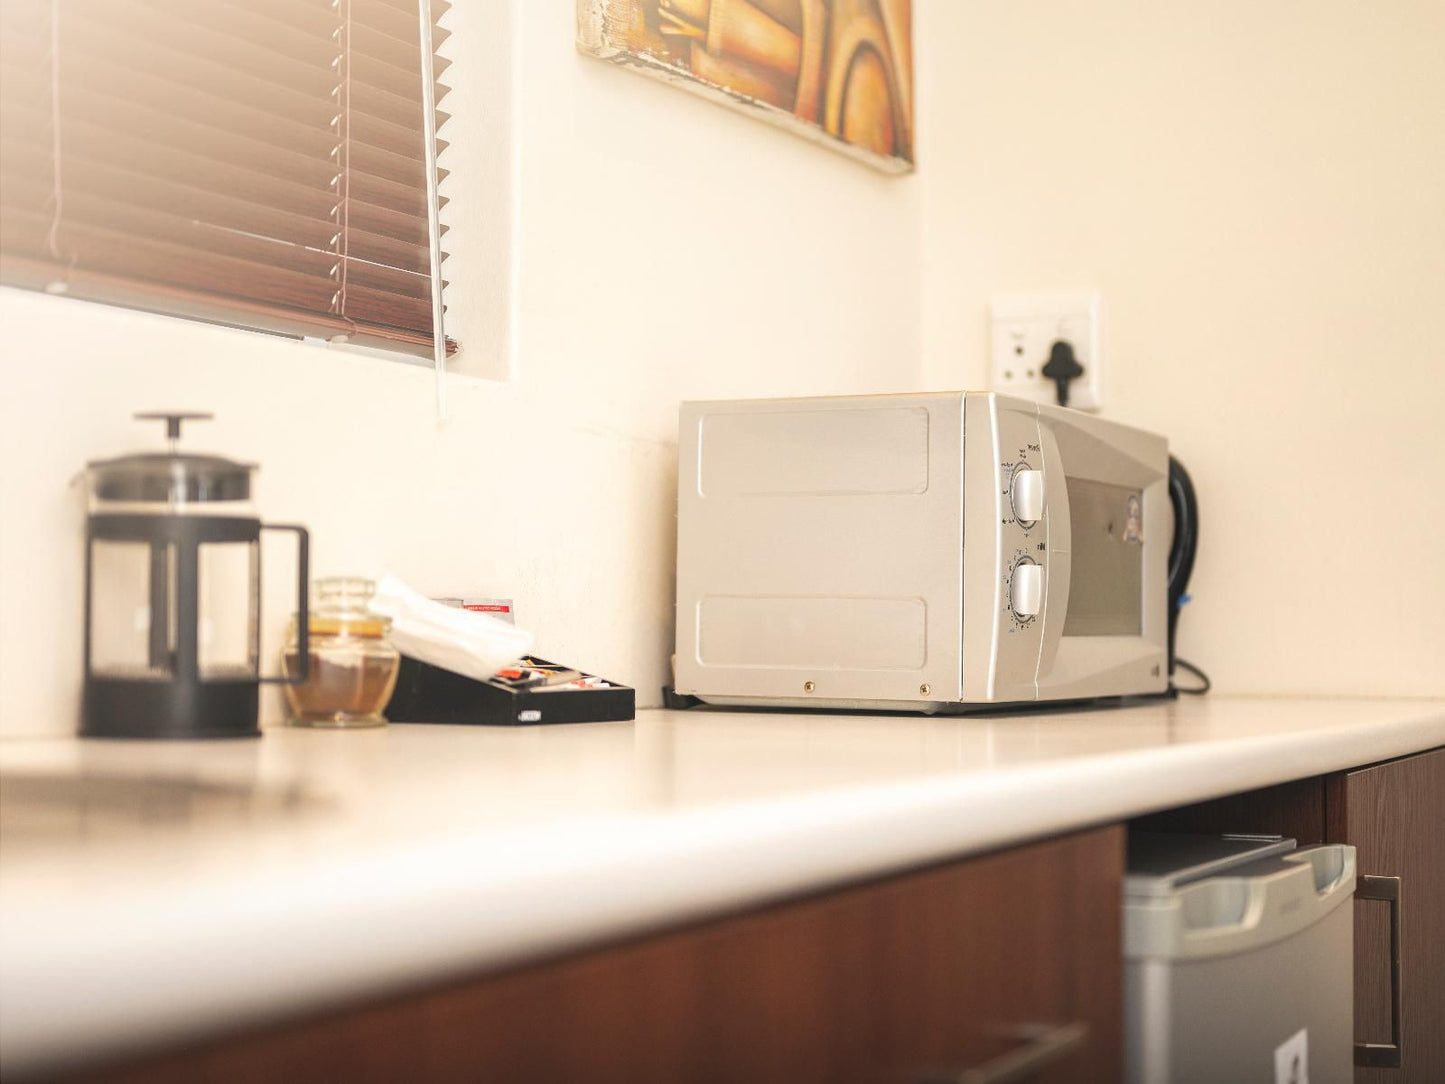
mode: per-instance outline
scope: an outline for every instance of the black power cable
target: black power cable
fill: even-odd
[[[1212,687],[1212,682],[1206,673],[1200,668],[1181,658],[1175,658],[1174,663],[1175,667],[1188,671],[1199,679],[1200,685],[1193,687],[1181,687],[1176,685],[1172,686],[1177,693],[1192,695],[1203,695],[1209,692]]]
[[[1176,668],[1184,669],[1197,677],[1201,682],[1200,686],[1187,688],[1173,686],[1177,692],[1199,695],[1206,693],[1211,689],[1211,681],[1202,669],[1176,656],[1176,635],[1179,612],[1188,599],[1187,588],[1197,552],[1199,533],[1198,501],[1190,476],[1181,462],[1171,455],[1169,462],[1169,489],[1174,516],[1174,532],[1168,559],[1168,624],[1167,635],[1169,670],[1171,685]]]

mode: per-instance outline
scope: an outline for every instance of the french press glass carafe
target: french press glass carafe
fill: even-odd
[[[165,420],[171,450],[134,454],[88,463],[85,662],[82,734],[94,737],[195,738],[257,736],[260,683],[306,680],[309,535],[303,526],[261,524],[250,503],[255,465],[177,450],[182,422],[210,418],[208,414],[138,414],[137,419]],[[260,676],[261,532],[265,530],[294,532],[298,545],[298,607],[302,640],[299,672],[289,678]]]

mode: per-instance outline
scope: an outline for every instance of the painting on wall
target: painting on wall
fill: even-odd
[[[912,0],[578,0],[578,46],[583,52],[651,74],[770,120],[888,171],[903,172],[913,167]]]

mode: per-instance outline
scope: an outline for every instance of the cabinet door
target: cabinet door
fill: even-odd
[[[899,1082],[951,1079],[987,1066],[989,1080],[1108,1081],[1122,1078],[1120,898],[1124,846],[1122,828],[1110,827],[916,872],[385,1003],[98,1073],[90,1079],[160,1082],[280,1080],[558,1082]]]
[[[1357,898],[1355,905],[1355,1034],[1357,1045],[1356,1081],[1360,1084],[1438,1084],[1445,1079],[1445,748],[1327,777],[1326,818],[1329,841],[1354,844],[1363,887],[1365,877],[1398,878],[1401,964],[1399,999],[1401,1046],[1398,1068],[1361,1066],[1360,1043],[1390,1044],[1392,1008],[1390,902]]]

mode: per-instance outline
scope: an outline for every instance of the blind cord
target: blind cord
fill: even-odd
[[[350,0],[342,0],[341,40],[338,59],[344,69],[340,86],[339,119],[338,166],[339,190],[338,194],[339,222],[339,287],[336,298],[337,314],[350,321],[347,300],[350,254],[350,229],[349,225],[350,197],[351,89],[352,12]]]
[[[63,213],[62,140],[60,101],[60,61],[59,8],[60,0],[50,0],[50,53],[51,97],[53,203],[51,223],[47,238],[47,242],[50,254],[57,263],[65,263],[60,251],[59,236]],[[64,292],[64,283],[57,282],[48,287],[54,292]]]
[[[445,335],[441,271],[441,251],[437,165],[434,71],[432,38],[433,24],[430,0],[418,0],[420,66],[422,82],[422,100],[429,239],[429,256],[437,419],[439,424],[447,421],[446,354],[447,344]]]

